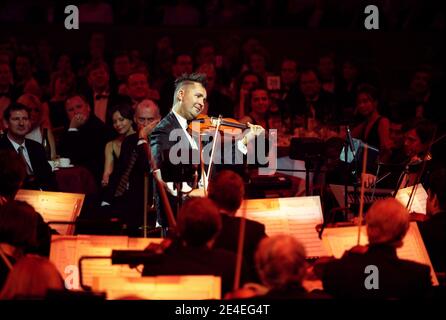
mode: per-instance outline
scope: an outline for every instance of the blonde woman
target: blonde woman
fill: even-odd
[[[24,94],[17,99],[17,102],[25,106],[29,109],[30,120],[31,124],[31,128],[30,132],[26,136],[26,138],[33,140],[43,145],[44,135],[45,128],[46,129],[48,141],[51,149],[51,159],[54,159],[56,156],[56,145],[49,118],[48,105],[41,102],[39,98],[32,94]]]

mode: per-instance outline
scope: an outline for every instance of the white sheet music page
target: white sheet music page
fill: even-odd
[[[242,205],[236,215],[242,217],[242,211],[246,206],[246,217],[264,224],[267,235],[271,236],[277,234],[289,234],[294,236],[302,242],[306,249],[308,257],[315,257],[327,255],[327,252],[322,242],[319,238],[316,229],[316,225],[323,223],[323,218],[320,199],[317,195],[310,197],[300,197],[282,198],[262,199],[244,200],[248,202]]]
[[[68,193],[43,191],[27,190],[20,189],[15,198],[17,200],[25,201],[35,208],[35,210],[41,214],[45,222],[60,221],[74,222],[79,214],[82,207],[85,195],[84,194]],[[70,235],[74,233],[74,226],[69,224],[50,224],[51,228],[55,229],[59,234],[66,235]]]
[[[410,196],[412,193],[413,188],[415,188],[415,191],[410,202],[408,209],[411,214],[413,212],[421,214],[426,214],[426,204],[428,195],[426,191],[420,183],[415,186],[411,186],[406,188],[399,189],[395,197],[395,198],[406,207],[410,199]]]

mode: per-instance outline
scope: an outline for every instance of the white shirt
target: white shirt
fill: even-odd
[[[172,111],[176,117],[187,137],[188,138],[191,145],[194,150],[199,150],[195,141],[190,135],[187,130],[188,126],[187,121],[187,119],[186,119],[173,110]],[[245,144],[240,140],[237,141],[237,146],[240,152],[241,152],[245,155],[247,154],[248,150]]]
[[[30,169],[33,170],[33,167],[32,167],[30,158],[25,145],[25,141],[23,144],[19,144],[14,141],[11,139],[10,138],[8,134],[7,136],[9,140],[12,144],[16,152],[19,153],[18,148],[19,150],[19,147],[23,146],[23,154],[26,161]]]
[[[187,121],[187,119],[186,119],[173,110],[172,109],[173,114],[174,114],[183,130],[191,145],[194,150],[198,150],[198,147],[196,143],[192,137],[190,135],[187,130],[188,126]]]

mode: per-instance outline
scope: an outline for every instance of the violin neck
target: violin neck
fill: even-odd
[[[241,129],[245,129],[249,127],[245,124],[240,123],[228,122],[224,120],[222,120],[221,123],[221,125],[224,125],[229,126],[235,128]]]

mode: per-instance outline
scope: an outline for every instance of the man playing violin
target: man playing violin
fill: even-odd
[[[171,203],[175,203],[173,196],[175,193],[167,182],[183,182],[192,183],[196,180],[199,161],[200,157],[199,152],[199,141],[192,136],[188,131],[188,126],[189,122],[195,119],[204,109],[207,97],[206,87],[206,79],[205,75],[197,73],[184,74],[176,79],[172,110],[160,122],[151,134],[150,143],[154,161],[157,170],[155,172],[157,177],[167,189],[171,195],[170,197]],[[249,130],[236,143],[236,147],[232,147],[232,152],[240,153],[245,156],[248,151],[247,145],[251,141],[264,132],[264,130],[261,126],[248,124]],[[163,205],[160,198],[158,190],[156,190],[155,197],[155,203],[158,215],[158,222],[161,226],[166,227],[166,220],[162,211]]]

